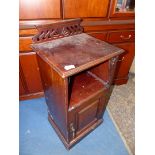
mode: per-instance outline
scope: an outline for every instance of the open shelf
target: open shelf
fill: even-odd
[[[95,94],[96,94],[101,91],[105,89],[106,88],[103,83],[99,78],[92,76],[92,73],[90,71],[87,71],[83,72],[75,76],[72,76],[70,82],[69,89],[70,95],[69,99],[70,97],[69,104],[69,109],[73,109],[71,108],[78,106],[83,100],[87,99]]]

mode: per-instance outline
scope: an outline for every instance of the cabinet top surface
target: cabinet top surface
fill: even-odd
[[[124,52],[124,50],[109,44],[103,41],[99,40],[84,33],[80,33],[82,34],[79,34],[54,40],[41,43],[33,44],[32,46],[35,51],[37,51],[37,54],[56,70],[63,78],[70,76],[84,70],[101,63],[107,60]]]

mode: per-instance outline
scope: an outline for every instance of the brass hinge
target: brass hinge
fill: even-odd
[[[72,133],[72,137],[74,140],[75,136],[75,129],[73,123],[71,123],[70,126],[70,132]]]

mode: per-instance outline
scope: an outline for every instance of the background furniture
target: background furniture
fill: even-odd
[[[45,95],[46,102],[48,107],[48,118],[53,127],[66,147],[68,149],[69,149],[82,138],[87,135],[90,131],[94,130],[98,125],[102,123],[103,115],[104,112],[111,93],[111,86],[115,72],[116,64],[118,60],[118,56],[124,52],[124,50],[114,46],[88,35],[88,34],[83,33],[83,29],[80,25],[80,18],[75,20],[68,20],[49,25],[42,25],[37,27],[39,32],[33,38],[34,43],[32,46],[34,50],[37,54],[37,58],[43,86]]]
[[[118,47],[120,47],[126,50],[126,53],[122,54],[119,59],[119,62],[117,66],[117,72],[115,76],[115,84],[125,84],[128,79],[128,73],[134,57],[134,0],[84,0],[86,1],[78,0],[40,0],[20,0],[20,13],[19,48],[20,74],[20,100],[38,97],[44,95],[43,90],[38,69],[38,64],[36,60],[36,53],[31,49],[30,45],[32,42],[32,38],[37,32],[35,25],[46,24],[65,19],[73,18],[77,18],[79,17],[83,19],[82,26],[84,27],[84,31],[90,35],[97,38],[110,43]]]

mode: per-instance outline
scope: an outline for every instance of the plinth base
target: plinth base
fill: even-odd
[[[97,121],[83,132],[74,138],[74,140],[73,140],[68,143],[67,141],[62,134],[59,129],[50,115],[49,113],[48,115],[48,119],[54,129],[59,137],[61,141],[62,141],[68,151],[70,149],[83,138],[87,135],[97,127],[103,122],[103,119],[101,119]]]

